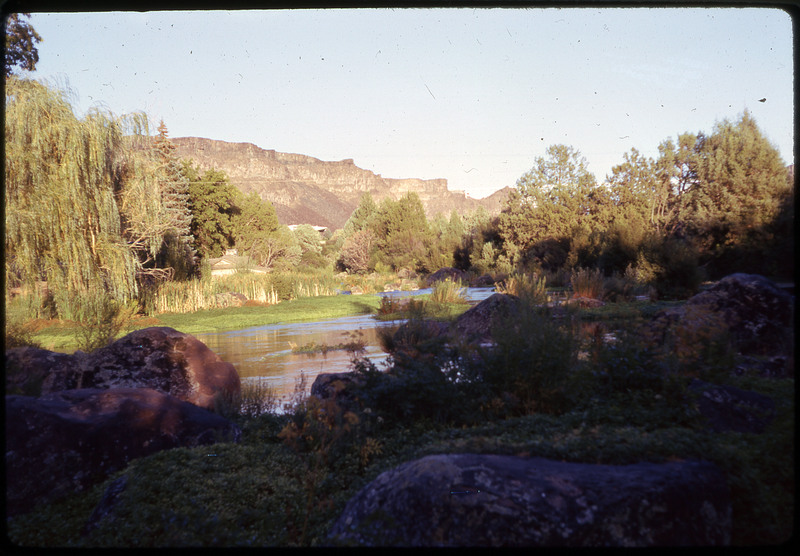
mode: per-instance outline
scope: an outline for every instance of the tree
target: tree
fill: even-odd
[[[686,222],[686,232],[693,237],[706,254],[719,256],[726,252],[759,251],[773,239],[770,227],[777,220],[784,202],[791,192],[787,184],[787,173],[785,165],[778,152],[761,133],[749,112],[745,111],[736,123],[725,120],[716,124],[710,137],[700,136],[694,146],[693,184],[685,190],[681,200],[681,219]]]
[[[35,44],[43,40],[30,24],[22,19],[31,17],[29,13],[11,13],[7,19],[5,29],[5,51],[4,74],[6,78],[11,75],[15,66],[27,71],[33,71],[39,59]]]
[[[182,170],[182,166],[175,152],[175,146],[169,139],[166,125],[161,120],[158,130],[158,134],[152,142],[156,165],[156,175],[159,182],[161,196],[171,228],[164,236],[164,243],[155,261],[157,267],[173,269],[175,279],[186,279],[195,271],[195,253],[192,247],[194,240],[191,233],[192,216],[189,205],[189,182]]]
[[[321,237],[319,232],[312,226],[308,224],[303,224],[296,227],[293,231],[294,236],[301,250],[302,255],[306,255],[307,253],[320,254],[322,251]]]
[[[275,243],[270,240],[278,229],[279,225],[275,209],[269,201],[263,201],[257,193],[253,192],[246,196],[240,195],[237,203],[241,212],[232,220],[234,240],[236,247],[242,255],[246,254],[264,266],[270,266],[274,260]]]
[[[53,295],[57,313],[63,318],[76,318],[82,300],[89,296],[109,296],[120,301],[134,297],[138,290],[136,278],[141,266],[127,232],[131,224],[130,215],[125,216],[125,203],[134,191],[155,184],[150,177],[151,167],[132,146],[135,138],[146,142],[146,119],[142,114],[119,118],[108,112],[93,110],[83,120],[75,117],[63,91],[54,90],[35,81],[19,79],[13,76],[6,80],[5,155],[5,221],[6,277],[9,284],[23,284],[33,289],[36,280],[46,280]],[[153,219],[156,225],[162,212],[156,195]]]
[[[340,254],[339,264],[347,271],[360,274],[368,272],[370,268],[370,262],[376,241],[375,235],[369,228],[365,228],[354,233],[349,237],[345,241]]]
[[[359,200],[359,204],[347,221],[343,229],[343,236],[346,238],[356,232],[364,229],[373,225],[373,221],[378,211],[378,207],[372,197],[369,193],[364,193]]]
[[[426,250],[430,242],[430,229],[421,201],[416,193],[410,192],[397,201],[387,198],[382,202],[374,219],[373,230],[377,238],[377,245],[381,261],[391,266],[396,270],[402,268],[419,268],[426,256]]]
[[[235,241],[234,217],[241,212],[236,202],[240,192],[229,182],[224,172],[209,168],[201,177],[191,161],[183,161],[183,171],[189,181],[189,200],[192,216],[191,231],[195,241],[195,249],[205,258],[221,256],[227,248],[231,247]]]
[[[505,253],[513,264],[521,264],[537,243],[580,235],[589,235],[593,229],[604,228],[602,207],[608,204],[607,194],[598,189],[594,175],[588,172],[586,159],[573,147],[562,145],[552,145],[547,150],[546,157],[538,157],[532,169],[521,176],[506,202],[498,221],[498,228],[504,242]]]

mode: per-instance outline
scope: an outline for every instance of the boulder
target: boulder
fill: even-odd
[[[57,392],[37,398],[24,396],[6,396],[6,459],[7,515],[27,512],[40,502],[52,501],[65,495],[83,490],[123,468],[133,459],[174,447],[206,445],[221,441],[239,441],[240,431],[236,425],[217,415],[171,396],[148,388],[116,388],[112,389],[79,389]]]
[[[358,408],[358,403],[354,392],[359,386],[363,385],[363,380],[359,373],[353,371],[348,372],[330,373],[320,373],[315,379],[311,386],[310,393],[311,395],[321,399],[335,399],[338,405],[344,409],[352,411]]]
[[[460,315],[452,325],[451,333],[463,340],[485,342],[491,341],[492,328],[502,320],[514,316],[520,309],[519,298],[514,295],[495,293]]]
[[[729,543],[731,531],[731,509],[728,486],[722,473],[714,464],[695,461],[679,461],[625,465],[604,465],[558,462],[545,459],[495,455],[452,454],[428,456],[399,466],[378,476],[350,500],[328,534],[330,544],[401,546],[660,546],[725,545]]]
[[[732,431],[750,433],[762,433],[775,417],[776,411],[774,401],[767,396],[755,392],[743,390],[729,385],[714,385],[695,379],[689,384],[689,390],[697,395],[698,399],[697,404],[699,412],[707,420],[709,429],[716,432]]]
[[[463,282],[466,281],[466,274],[461,270],[451,267],[445,267],[438,270],[432,274],[426,277],[425,281],[428,287],[429,287],[436,282],[448,279],[454,281],[459,280]]]
[[[654,335],[662,338],[669,329],[677,324],[693,324],[685,322],[694,318],[704,318],[706,313],[717,315],[730,332],[733,343],[738,351],[744,354],[754,354],[773,355],[784,352],[792,340],[790,329],[793,323],[794,297],[763,276],[738,273],[725,277],[708,289],[690,298],[684,306],[661,311],[655,316],[651,329]]]
[[[240,379],[234,366],[223,361],[204,344],[193,336],[185,334],[168,327],[152,327],[135,331],[112,343],[89,354],[79,352],[67,358],[58,358],[57,363],[52,366],[42,384],[42,393],[84,388],[151,388],[205,408],[213,408],[215,395],[220,392],[238,396],[241,389]]]
[[[42,382],[55,369],[62,368],[75,359],[72,355],[28,346],[8,349],[5,353],[5,374],[6,394],[29,395],[38,396],[41,392]]]
[[[480,276],[473,279],[470,284],[471,287],[490,287],[494,285],[495,281],[490,274],[485,274]]]

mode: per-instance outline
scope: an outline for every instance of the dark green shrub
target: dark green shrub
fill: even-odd
[[[526,307],[512,318],[498,319],[492,333],[497,343],[496,347],[481,351],[481,364],[483,368],[480,377],[485,387],[496,397],[514,405],[511,413],[524,414],[538,412],[558,414],[568,409],[572,404],[569,383],[578,365],[578,339],[575,332],[572,314],[556,322],[549,310]]]
[[[276,273],[271,276],[271,285],[277,295],[279,300],[283,301],[292,299],[294,296],[294,283],[291,276]]]

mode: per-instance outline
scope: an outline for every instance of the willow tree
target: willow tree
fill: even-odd
[[[84,118],[77,118],[71,109],[66,91],[49,87],[36,81],[12,77],[6,80],[5,155],[5,221],[6,277],[8,286],[26,286],[32,290],[37,280],[46,280],[58,314],[63,318],[74,318],[87,297],[107,296],[120,301],[134,297],[137,293],[137,273],[143,268],[136,251],[156,253],[161,242],[159,217],[164,211],[151,177],[152,165],[147,156],[137,155],[133,143],[146,137],[147,128],[144,114],[118,118],[103,110],[91,109]]]

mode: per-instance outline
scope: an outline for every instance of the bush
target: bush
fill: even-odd
[[[574,315],[569,315],[561,322],[555,322],[549,310],[528,308],[519,312],[514,319],[506,319],[495,326],[492,334],[497,340],[497,347],[481,352],[482,381],[494,397],[504,400],[504,410],[511,415],[528,414],[537,412],[557,414],[567,410],[574,402],[571,398],[570,383],[574,374],[579,367],[578,354],[578,338],[575,329]]]
[[[79,349],[88,353],[105,346],[114,341],[119,333],[131,327],[133,319],[138,311],[138,305],[134,300],[123,304],[103,294],[99,294],[95,297],[89,296],[81,300],[81,306],[78,310],[78,321],[79,327],[76,340]]]

